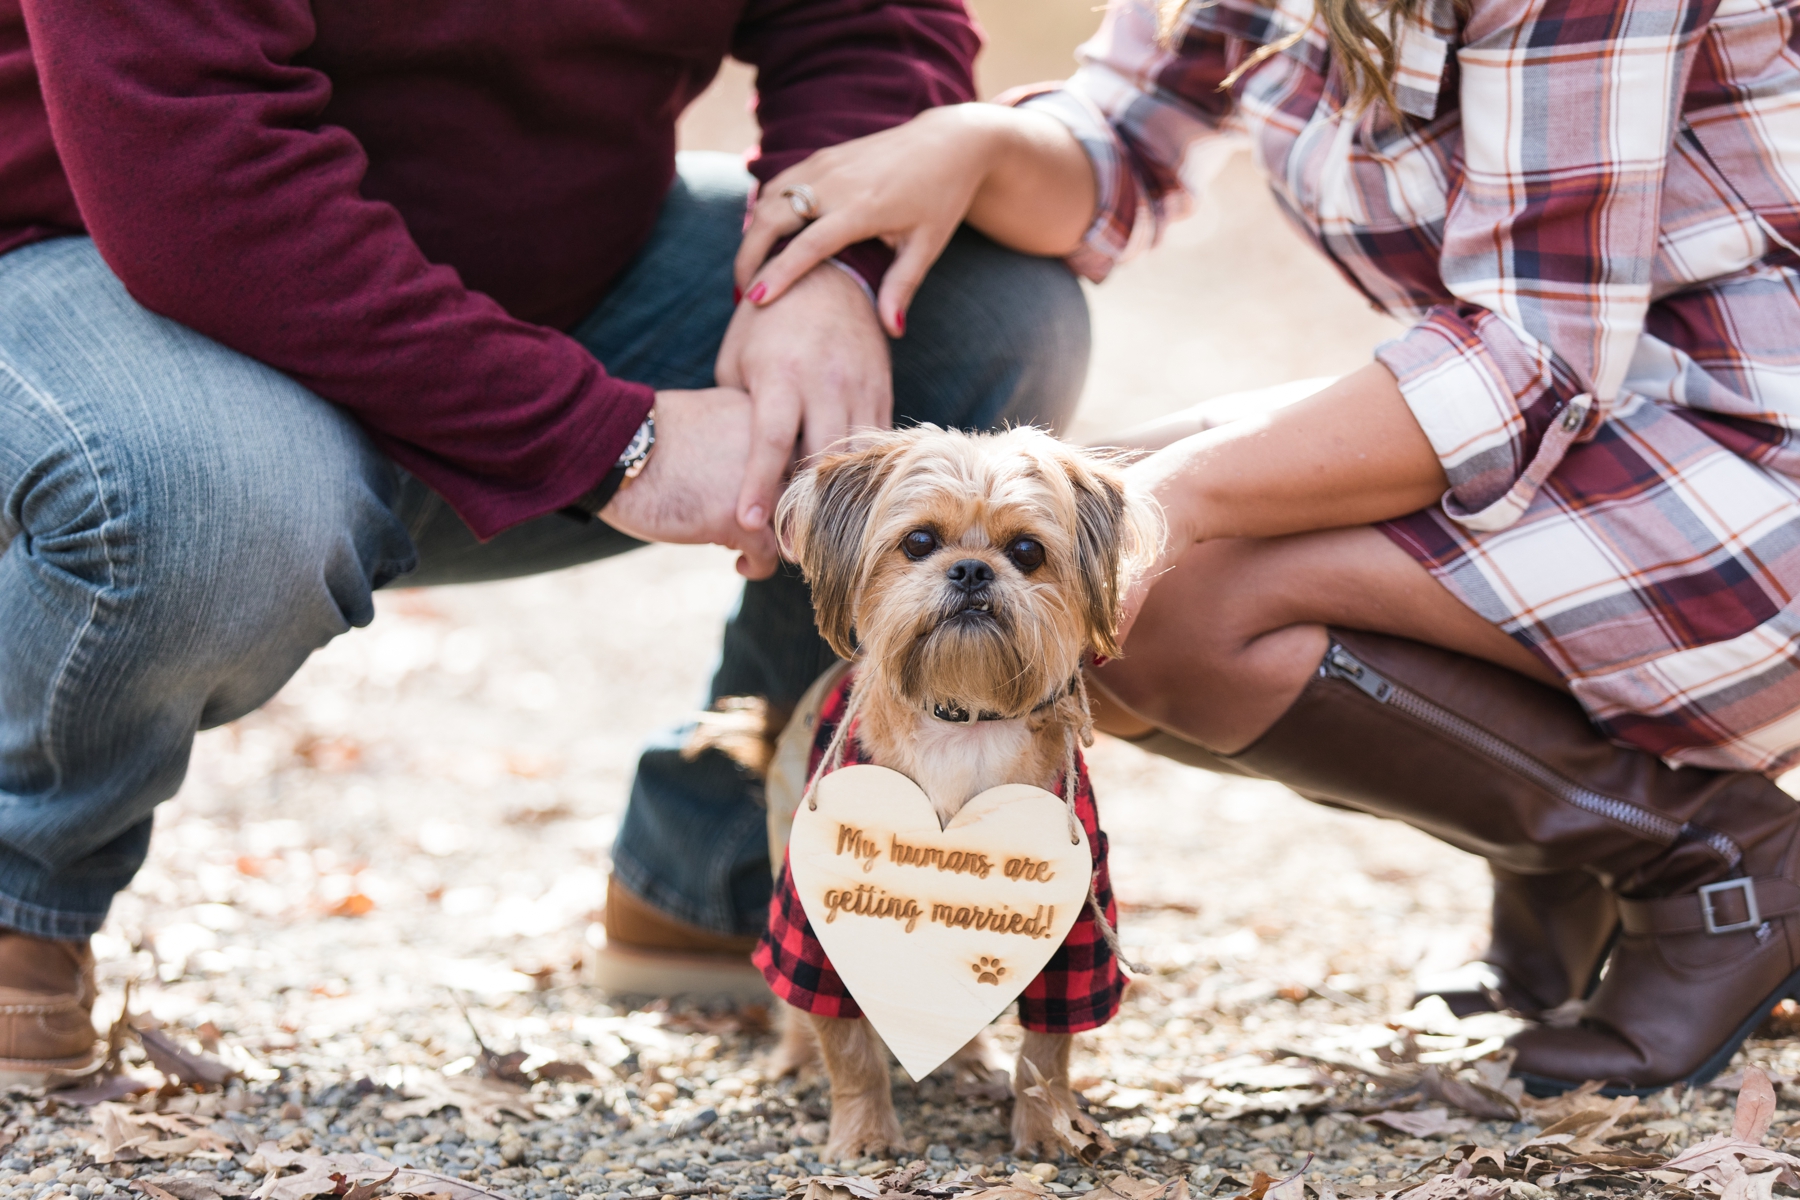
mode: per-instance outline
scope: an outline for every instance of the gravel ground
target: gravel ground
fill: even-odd
[[[1101,1162],[1014,1163],[1007,1155],[1008,1100],[965,1080],[896,1081],[907,1154],[890,1162],[820,1163],[827,1108],[818,1079],[768,1080],[769,1013],[608,999],[579,982],[635,750],[698,702],[736,582],[723,552],[663,546],[549,578],[381,597],[377,623],[327,647],[262,712],[200,738],[187,787],[160,812],[153,856],[99,938],[102,1023],[119,1015],[128,982],[136,1036],[121,1037],[122,1068],[148,1094],[107,1099],[14,1092],[0,1099],[0,1200],[91,1200],[133,1189],[150,1200],[396,1194],[562,1200],[717,1194],[814,1200],[1034,1200],[1101,1189],[1109,1200],[1182,1200],[1182,1194],[1464,1196],[1770,1194],[1789,1132],[1800,1138],[1800,1044],[1781,1021],[1762,1031],[1720,1086],[1612,1106],[1592,1097],[1537,1106],[1502,1089],[1488,1053],[1505,1028],[1411,1006],[1414,976],[1460,963],[1483,943],[1486,878],[1480,863],[1408,829],[1310,805],[1275,785],[1209,776],[1104,740],[1089,758],[1112,849],[1127,952],[1154,970],[1132,986],[1119,1020],[1077,1042],[1075,1081],[1118,1149]],[[1095,292],[1095,365],[1076,432],[1090,435],[1223,392],[1350,370],[1394,327],[1369,311],[1281,222],[1240,159],[1224,165],[1198,215]],[[987,90],[1062,73],[1092,0],[985,0],[977,5],[996,48],[983,71]],[[730,69],[687,125],[685,144],[733,149],[746,137],[743,70]],[[1719,1149],[1747,1063],[1775,1080],[1766,1096],[1750,1071],[1742,1142]],[[236,1074],[202,1094],[177,1080],[218,1071]],[[992,1034],[1002,1052],[1017,1042],[1017,1024],[1003,1017]],[[1709,1168],[1660,1164],[1697,1145]],[[1729,1182],[1745,1156],[1755,1177]]]
[[[1312,806],[1275,785],[1208,775],[1102,740],[1090,764],[1111,838],[1127,951],[1154,971],[1133,984],[1119,1020],[1078,1040],[1075,1082],[1119,1149],[1099,1164],[1012,1162],[1003,1095],[948,1078],[896,1083],[908,1154],[892,1162],[820,1163],[826,1103],[819,1079],[768,1080],[769,1013],[611,1000],[581,985],[580,967],[635,746],[704,681],[714,625],[736,592],[725,554],[669,546],[556,576],[474,588],[383,595],[378,622],[322,651],[270,707],[200,739],[189,784],[162,812],[153,857],[98,940],[103,1022],[116,1016],[129,980],[136,1024],[240,1072],[221,1089],[198,1094],[173,1079],[205,1073],[124,1042],[125,1071],[151,1093],[92,1105],[14,1093],[0,1107],[0,1200],[88,1200],[134,1185],[153,1200],[206,1200],[255,1189],[289,1200],[375,1162],[307,1155],[370,1155],[413,1172],[388,1185],[473,1200],[476,1188],[523,1200],[601,1200],[714,1193],[767,1200],[822,1174],[876,1175],[916,1158],[928,1168],[912,1183],[1013,1175],[1050,1196],[1181,1182],[1193,1194],[1241,1195],[1302,1172],[1279,1197],[1389,1194],[1444,1173],[1459,1145],[1518,1150],[1566,1115],[1484,1087],[1475,1059],[1506,1029],[1410,1005],[1413,975],[1459,962],[1482,942],[1485,877],[1479,862],[1402,827]],[[1729,1126],[1736,1078],[1723,1087],[1658,1097],[1619,1115],[1580,1159],[1565,1145],[1512,1156],[1514,1197],[1546,1185],[1617,1194],[1688,1193],[1641,1170]],[[1800,1042],[1755,1041],[1747,1054],[1778,1082],[1776,1130],[1800,1119]],[[1016,1044],[1017,1025],[1004,1017],[992,1034],[1002,1052]],[[1556,1173],[1613,1171],[1559,1186]],[[813,1200],[869,1200],[816,1188]]]

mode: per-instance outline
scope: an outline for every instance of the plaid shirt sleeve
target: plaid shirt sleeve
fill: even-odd
[[[1443,508],[1451,518],[1476,531],[1502,529],[1516,522],[1572,443],[1590,437],[1619,394],[1650,307],[1664,176],[1697,48],[1719,0],[1475,0],[1456,52],[1462,171],[1443,221],[1438,269],[1451,301],[1432,307],[1406,334],[1378,348],[1444,467],[1451,487]],[[1159,44],[1152,0],[1114,0],[1100,31],[1079,53],[1080,70],[1059,88],[1027,90],[1009,99],[1055,115],[1073,130],[1094,162],[1099,212],[1072,266],[1096,281],[1187,210],[1180,169],[1190,151],[1232,119],[1231,100],[1218,86],[1249,46],[1280,35],[1276,27],[1207,33],[1202,22],[1186,19],[1177,47]],[[1273,60],[1250,74],[1293,69]]]
[[[1504,529],[1518,519],[1572,442],[1590,436],[1618,395],[1644,328],[1651,292],[1664,175],[1694,54],[1716,0],[1487,0],[1475,4],[1459,52],[1464,177],[1445,218],[1440,265],[1443,283],[1458,302],[1436,306],[1405,335],[1378,348],[1446,470],[1452,488],[1443,505],[1449,517],[1474,530]]]
[[[1114,0],[1095,36],[1077,50],[1078,70],[1066,83],[1019,88],[999,100],[1043,112],[1068,126],[1091,159],[1097,187],[1096,214],[1080,249],[1067,260],[1075,271],[1096,282],[1105,278],[1114,265],[1157,241],[1163,228],[1188,213],[1192,201],[1180,173],[1190,150],[1217,135],[1230,110],[1230,98],[1219,86],[1229,72],[1227,40],[1220,34],[1189,35],[1178,50],[1162,45],[1157,38],[1158,19],[1154,0]]]

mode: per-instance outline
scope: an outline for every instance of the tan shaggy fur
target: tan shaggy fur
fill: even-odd
[[[945,823],[972,797],[1003,782],[1053,787],[1075,737],[1086,737],[1088,718],[1080,691],[1068,688],[1087,652],[1115,655],[1123,596],[1160,541],[1160,519],[1148,502],[1131,494],[1114,457],[1069,446],[1036,429],[971,435],[924,427],[862,437],[847,449],[823,455],[794,480],[776,517],[785,553],[799,562],[812,587],[819,629],[837,653],[858,662],[856,705],[861,743],[874,761],[912,777]],[[837,1162],[899,1145],[885,1048],[868,1022],[809,1018],[831,1086],[832,1112],[826,1158]],[[1023,1095],[1032,1080],[1021,1063],[1014,1074],[1014,1152],[1053,1154],[1059,1149],[1046,1103]],[[1027,1034],[1024,1053],[1068,1104],[1069,1035]],[[791,1021],[777,1065],[795,1069],[811,1056]],[[954,585],[950,571],[984,563],[993,577],[975,592]],[[987,1053],[978,1039],[954,1059],[957,1069],[971,1072]],[[938,706],[996,718],[957,724],[932,715]],[[1041,563],[1025,544],[1041,547]]]

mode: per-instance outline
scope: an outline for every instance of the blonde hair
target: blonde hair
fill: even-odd
[[[1359,111],[1379,101],[1396,114],[1399,110],[1393,87],[1399,27],[1422,9],[1426,0],[1388,0],[1377,15],[1385,20],[1373,19],[1359,0],[1315,0],[1315,11],[1322,22],[1335,60],[1340,64],[1350,89],[1350,107]],[[1305,28],[1260,47],[1227,76],[1221,87],[1230,87],[1249,70],[1300,41]],[[1180,15],[1193,0],[1159,0],[1160,32],[1165,44],[1175,38]]]

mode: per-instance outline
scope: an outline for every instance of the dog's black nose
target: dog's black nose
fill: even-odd
[[[992,583],[996,576],[991,566],[984,561],[970,558],[958,561],[947,570],[947,577],[952,585],[965,592],[973,592]]]

